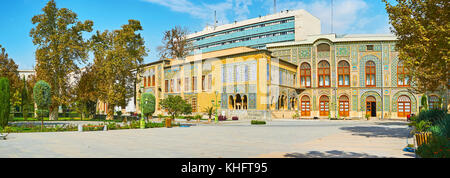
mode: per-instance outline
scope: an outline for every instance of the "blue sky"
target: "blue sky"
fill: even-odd
[[[156,47],[161,45],[162,33],[176,25],[187,27],[191,32],[200,31],[207,25],[214,23],[214,10],[216,10],[219,24],[224,24],[268,14],[273,13],[273,0],[56,0],[57,8],[68,8],[76,13],[81,21],[88,20],[94,21],[94,31],[112,30],[120,28],[121,25],[126,24],[128,19],[135,19],[140,21],[143,28],[142,34],[146,42],[146,47],[151,51],[145,59],[146,64],[159,59]],[[31,69],[35,64],[34,52],[35,48],[29,33],[33,26],[31,19],[34,15],[41,14],[47,0],[2,0],[2,6],[0,6],[0,43],[6,50],[9,55],[19,65],[19,69]],[[380,0],[334,0],[334,9],[333,32],[340,34],[390,33],[388,19],[384,3]],[[322,33],[330,33],[331,29],[330,6],[330,0],[277,0],[277,11],[289,9],[304,9],[320,19],[322,24]],[[83,36],[90,37],[90,33]]]

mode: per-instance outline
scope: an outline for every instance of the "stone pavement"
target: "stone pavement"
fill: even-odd
[[[168,158],[172,157],[193,158],[204,157],[208,158],[227,157],[306,157],[414,157],[414,155],[401,150],[406,146],[409,129],[405,122],[345,121],[313,120],[274,120],[265,125],[250,125],[250,121],[228,122],[223,122],[219,125],[201,124],[197,126],[187,127],[122,130],[87,132],[31,133],[9,134],[8,140],[0,141],[0,157],[133,157]],[[411,138],[408,143],[412,143]]]

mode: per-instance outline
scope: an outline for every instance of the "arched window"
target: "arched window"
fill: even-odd
[[[338,64],[338,86],[341,87],[349,87],[350,85],[350,66],[348,62],[346,61],[340,61]]]
[[[317,51],[320,52],[329,52],[330,50],[330,45],[323,43],[318,45],[317,46]]]
[[[307,63],[303,63],[300,68],[300,83],[301,87],[311,88],[311,68],[309,64]]]
[[[376,67],[374,62],[373,61],[370,61],[366,62],[365,70],[366,76],[366,87],[375,87],[376,78]]]
[[[318,78],[319,78],[318,82],[318,86],[321,87],[330,87],[330,66],[328,62],[326,61],[320,61],[318,65]]]
[[[344,95],[339,98],[339,115],[343,117],[348,117],[349,115],[349,98],[346,96]]]
[[[398,87],[409,87],[410,85],[409,81],[409,77],[407,75],[407,71],[405,67],[403,62],[400,61],[398,64],[397,69],[397,73]]]
[[[439,97],[435,95],[431,95],[429,98],[429,102],[428,100],[429,105],[429,109],[438,109],[440,108],[439,103]]]
[[[411,114],[411,101],[409,97],[405,95],[403,95],[399,97],[397,101],[398,103],[398,117],[407,117],[407,115]]]
[[[301,116],[310,116],[310,98],[307,96],[303,96],[301,99]]]
[[[328,97],[324,95],[325,96],[321,96],[319,100],[320,108],[320,116],[328,116],[329,114],[329,99]]]

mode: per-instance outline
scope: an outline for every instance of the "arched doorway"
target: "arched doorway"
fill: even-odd
[[[279,105],[279,110],[284,110],[285,108],[285,98],[284,100],[285,96],[283,94],[280,98]]]
[[[366,115],[369,115],[369,117],[376,117],[377,113],[376,112],[376,101],[375,97],[371,96],[368,96],[366,99]]]
[[[243,98],[243,109],[246,110],[248,109],[248,105],[247,102],[248,104],[247,100],[248,100],[246,95],[244,95]]]
[[[228,108],[231,110],[233,110],[235,107],[234,99],[232,95],[230,95],[229,98],[229,104],[228,102],[229,106]]]
[[[349,98],[346,96],[344,95],[339,98],[339,116],[346,117],[350,116],[349,115]]]
[[[305,97],[304,95],[301,99],[301,116],[310,116],[310,99],[309,97],[305,95]]]
[[[236,96],[236,100],[235,104],[236,102],[236,107],[234,107],[238,110],[242,109],[242,100],[240,94],[237,94]]]
[[[328,116],[329,114],[329,100],[328,96],[324,96],[326,95],[322,96],[321,96],[319,100],[320,108],[319,106],[320,110],[320,116]]]
[[[397,101],[398,105],[398,117],[407,117],[410,113],[411,115],[411,100],[408,96],[404,95],[403,95],[399,97]]]

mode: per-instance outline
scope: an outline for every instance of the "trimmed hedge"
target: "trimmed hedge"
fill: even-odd
[[[254,120],[252,120],[251,123],[253,125],[265,125],[266,123],[266,121]]]

